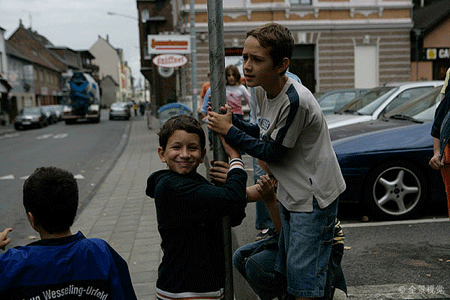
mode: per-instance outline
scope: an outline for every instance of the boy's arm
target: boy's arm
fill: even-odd
[[[225,136],[230,128],[234,125],[239,129],[244,131],[255,138],[259,138],[259,128],[257,124],[252,124],[244,121],[240,119],[233,115],[231,108],[228,104],[224,104],[226,105],[220,108],[223,114],[216,113],[211,111],[209,107],[208,110],[207,116],[208,122],[208,128],[213,131],[217,133],[221,134]]]
[[[255,138],[238,129],[235,127],[231,127],[227,134],[225,138],[228,143],[236,147],[250,155],[263,161],[270,163],[274,163],[280,161],[287,153],[289,149],[281,144],[265,136],[262,137],[262,139]]]
[[[5,248],[10,242],[11,240],[12,239],[7,237],[7,234],[13,230],[12,228],[7,228],[2,232],[0,232],[0,248],[1,250],[5,250]]]
[[[264,175],[259,179],[257,184],[251,186],[246,188],[247,202],[255,202],[263,200],[269,212],[270,217],[274,225],[278,232],[280,232],[282,226],[281,219],[279,212],[279,208],[276,195],[274,191],[274,187],[275,183],[268,175]],[[220,161],[212,163],[213,166],[210,170],[210,178],[222,183],[226,181],[229,165],[225,162]]]
[[[241,119],[240,119],[234,115],[232,117],[232,124],[239,129],[243,131],[252,137],[257,138],[259,138],[260,132],[259,127],[256,123],[254,124],[250,122],[245,121]]]
[[[244,151],[252,156],[267,162],[278,162],[286,155],[288,148],[265,136],[261,141],[259,137],[254,137],[232,125],[232,117],[231,108],[226,104],[226,114],[220,114],[209,111],[208,114],[208,128],[216,132],[225,136],[225,141],[232,146]],[[258,125],[254,125],[247,123],[248,125],[253,127]],[[241,126],[244,122],[240,122]],[[258,133],[259,135],[259,128]]]

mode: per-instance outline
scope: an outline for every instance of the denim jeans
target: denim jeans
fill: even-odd
[[[259,201],[255,203],[256,207],[256,214],[255,227],[257,230],[261,230],[269,228],[273,228],[274,226],[272,222],[268,211],[266,206],[263,201]],[[256,182],[260,177],[261,176],[266,174],[265,172],[259,165],[256,158],[253,158],[253,176],[255,184]]]
[[[263,300],[270,300],[276,297],[281,298],[286,290],[286,281],[284,276],[274,270],[278,250],[278,235],[276,236],[272,236],[266,239],[251,243],[243,246],[236,250],[233,256],[233,265],[246,280],[257,295]]]

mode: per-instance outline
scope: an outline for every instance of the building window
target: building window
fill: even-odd
[[[312,0],[290,0],[292,6],[293,5],[310,5],[312,4]]]
[[[141,18],[143,23],[145,23],[149,18],[149,11],[147,9],[143,9],[141,13]]]

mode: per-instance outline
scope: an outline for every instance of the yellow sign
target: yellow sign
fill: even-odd
[[[427,49],[426,53],[427,57],[427,60],[433,60],[437,58],[437,53],[436,49],[432,48],[431,49]]]

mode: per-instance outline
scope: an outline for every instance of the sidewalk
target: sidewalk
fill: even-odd
[[[73,232],[80,230],[89,238],[101,238],[109,242],[128,263],[133,284],[139,300],[155,300],[155,285],[157,277],[157,269],[161,258],[160,239],[157,229],[156,213],[153,201],[144,194],[147,178],[152,172],[165,167],[160,161],[157,154],[159,123],[157,119],[153,121],[154,128],[148,131],[146,122],[144,118],[132,120],[131,125],[129,140],[118,160],[97,190],[89,204],[80,211],[73,227]],[[397,285],[349,287],[349,299],[356,300],[421,299],[450,299],[447,295],[426,295],[401,293],[402,289]],[[239,231],[234,230],[233,235],[239,245],[245,244],[255,236],[245,237],[238,234],[252,231],[254,226],[254,210],[247,213],[248,221],[242,224]],[[235,273],[235,291],[236,299],[241,300],[258,299],[239,276]],[[335,300],[342,300],[346,298],[344,294],[337,290]],[[198,170],[200,174],[206,174],[206,168],[203,163]],[[244,157],[248,169],[252,167],[250,157]],[[255,206],[248,205],[250,210]],[[243,293],[243,289],[250,290]]]

